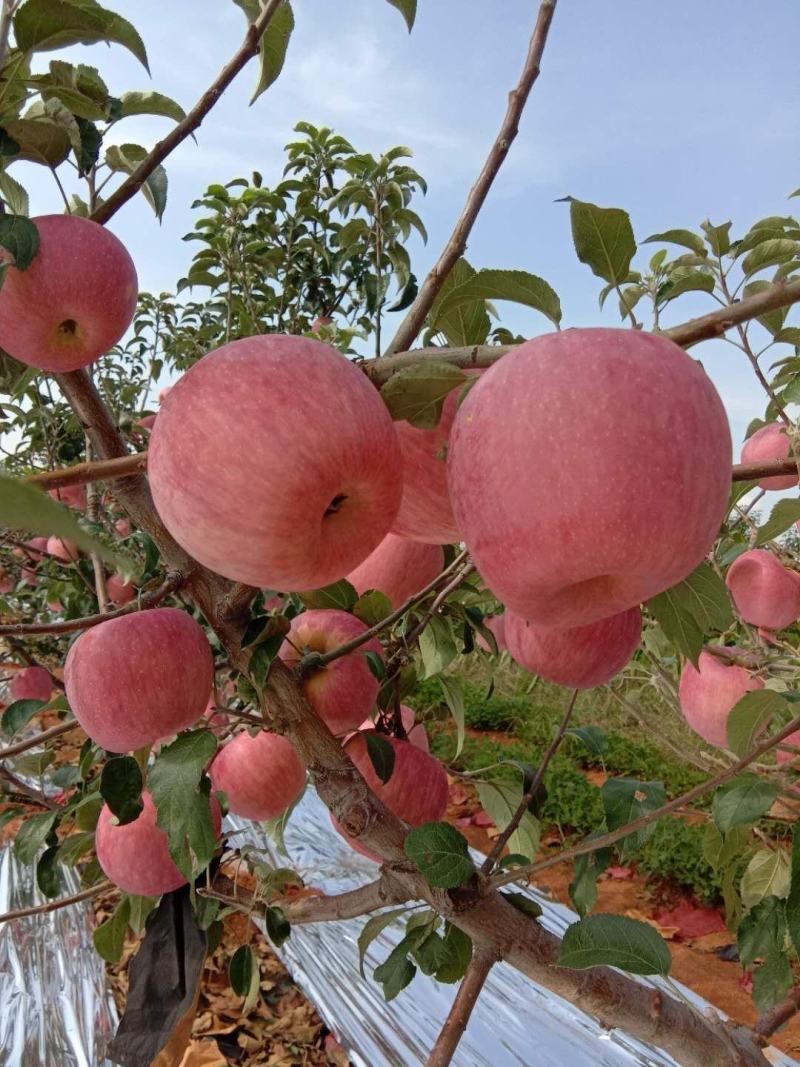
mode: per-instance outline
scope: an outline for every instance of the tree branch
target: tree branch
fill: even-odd
[[[474,955],[468,967],[442,1029],[427,1062],[426,1067],[448,1067],[466,1028],[473,1009],[487,979],[492,967],[498,958],[496,953],[490,950],[479,950]]]
[[[753,1028],[756,1033],[764,1037],[769,1037],[783,1025],[800,1010],[800,987],[794,987],[784,1001],[758,1019]]]
[[[108,890],[117,888],[109,881],[103,881],[97,885],[79,892],[71,896],[50,901],[46,903],[5,913],[0,915],[0,924],[16,919],[24,918],[33,915],[49,913],[93,898]]]
[[[43,489],[59,488],[67,486],[85,484],[97,481],[110,481],[128,477],[146,471],[148,451],[143,451],[108,460],[85,462],[68,467],[29,475],[25,480]]]
[[[136,600],[113,611],[98,613],[90,616],[51,623],[16,623],[0,625],[0,636],[33,636],[69,633],[90,628],[103,622],[157,606],[168,596],[180,587],[184,580],[182,574],[174,573],[167,577],[160,587],[148,593],[144,593]]]
[[[157,143],[145,159],[111,196],[94,211],[91,217],[94,222],[105,224],[139,190],[146,180],[174,149],[196,130],[230,84],[247,63],[258,54],[260,41],[283,0],[267,0],[263,10],[248,28],[242,45],[215,80],[181,122],[162,140]]]
[[[79,723],[73,719],[66,722],[61,723],[4,749],[0,749],[0,761],[5,760],[29,750],[75,728],[79,728]]]
[[[470,233],[496,176],[517,134],[519,121],[533,85],[540,74],[540,63],[555,10],[557,0],[542,0],[521,76],[516,88],[510,92],[507,110],[495,141],[472,189],[447,245],[427,277],[387,350],[389,354],[408,348],[415,340],[433,303],[456,262],[464,253]]]

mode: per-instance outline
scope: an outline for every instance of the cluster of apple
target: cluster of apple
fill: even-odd
[[[577,328],[525,342],[478,376],[465,397],[452,392],[433,431],[393,422],[381,396],[360,368],[325,343],[304,336],[258,336],[229,343],[199,360],[164,396],[151,428],[148,473],[158,515],[177,542],[200,563],[231,580],[282,593],[318,589],[346,576],[359,592],[378,587],[397,606],[442,570],[444,544],[465,543],[484,582],[506,609],[492,627],[520,665],[569,687],[586,688],[607,682],[629,662],[640,642],[642,602],[681,581],[706,557],[727,511],[732,455],[727,419],[720,399],[700,365],[664,337],[637,331]],[[160,608],[105,621],[80,637],[69,651],[64,675],[70,706],[91,739],[112,753],[155,744],[196,723],[208,709],[213,679],[212,655],[203,630],[187,612]],[[45,370],[85,367],[117,341],[131,321],[137,283],[133,263],[117,239],[85,219],[51,216],[35,220],[41,236],[40,253],[26,272],[11,270],[0,294],[0,344],[16,357]],[[365,737],[379,688],[363,653],[382,651],[374,639],[303,679],[306,697],[389,808],[412,825],[441,818],[446,805],[446,777],[406,709],[409,738],[389,738],[396,755],[393,775],[384,784],[373,769]],[[306,770],[289,742],[275,734],[242,732],[222,747],[208,770],[215,790],[224,792],[231,810],[253,819],[273,818],[291,804],[303,788]],[[137,821],[119,826],[106,809],[98,824],[97,855],[107,875],[132,892],[156,895],[182,877],[172,863],[148,797]],[[309,651],[327,652],[365,633],[366,625],[348,612],[317,609],[296,616],[279,656],[291,665]],[[753,598],[753,552],[732,567],[729,579],[737,604]],[[38,317],[20,313],[33,305],[47,310]]]

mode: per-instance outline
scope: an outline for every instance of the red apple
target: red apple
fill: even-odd
[[[800,753],[791,751],[779,746],[776,750],[776,758],[778,766],[800,758]],[[796,731],[786,737],[780,745],[788,745],[800,749],[800,731]]]
[[[379,590],[387,595],[393,608],[398,608],[409,598],[420,591],[442,572],[444,565],[444,553],[441,546],[422,543],[389,533],[380,544],[347,578],[360,595],[369,590]]]
[[[414,540],[436,544],[459,542],[461,538],[453,513],[448,486],[447,469],[447,453],[451,429],[456,413],[461,390],[456,388],[446,397],[438,425],[431,430],[418,429],[404,420],[396,421],[395,426],[403,458],[403,494],[399,512],[392,527],[392,532]],[[484,373],[479,370],[469,373],[478,374]]]
[[[416,722],[416,713],[411,707],[401,704],[400,709],[402,725],[411,744],[425,752],[430,751],[429,739],[424,724]],[[374,724],[371,718],[367,718],[358,729],[364,731],[374,730]]]
[[[133,261],[122,243],[106,228],[78,215],[44,215],[33,219],[39,232],[40,248],[31,265],[23,271],[11,266],[0,292],[0,346],[20,361],[43,370],[58,372],[71,371],[86,366],[111,349],[121,338],[133,319],[138,293],[138,282]]]
[[[82,510],[86,508],[87,501],[86,486],[82,484],[80,485],[69,485],[54,489],[48,491],[48,495],[60,502],[75,509]]]
[[[25,546],[37,554],[37,558],[41,558],[47,551],[48,539],[47,537],[39,536],[31,539],[25,543]],[[21,553],[22,558],[25,558],[25,554]]]
[[[629,609],[684,579],[704,558],[726,513],[730,489],[731,443],[726,415],[716,390],[702,369],[681,348],[665,338],[635,330],[570,329],[537,338],[514,349],[493,365],[470,391],[455,416],[448,457],[450,493],[457,525],[488,588],[512,610],[539,625],[563,627],[586,625]]]
[[[305,695],[316,712],[334,734],[341,734],[354,729],[369,715],[377,698],[379,683],[371,672],[365,654],[368,650],[381,654],[381,646],[378,640],[373,638],[353,652],[335,660],[325,667],[309,675],[303,682]],[[329,652],[362,635],[368,627],[353,615],[334,609],[312,609],[292,619],[287,638],[279,652],[280,658],[293,667],[307,651]]]
[[[10,684],[10,693],[12,701],[25,700],[35,700],[49,702],[53,687],[52,678],[48,671],[42,667],[34,666],[16,672]]]
[[[365,734],[362,730],[347,742],[346,751],[370,788],[393,813],[413,827],[442,819],[446,811],[448,798],[447,776],[441,764],[432,756],[406,741],[382,735],[395,751],[395,762],[392,775],[386,783],[382,783],[374,769],[367,750]],[[356,851],[378,862],[382,859],[359,842],[345,833],[336,818],[332,816],[333,825]]]
[[[782,565],[772,552],[760,548],[745,552],[737,558],[728,570],[726,582],[738,611],[744,621],[771,631],[780,630],[794,623],[800,616],[800,575]]]
[[[157,897],[187,884],[187,880],[177,867],[169,854],[167,834],[156,825],[157,814],[150,792],[144,791],[141,795],[143,809],[136,820],[120,826],[106,804],[102,807],[97,825],[95,843],[97,858],[106,876],[123,891],[135,895]],[[221,827],[221,812],[216,798],[211,797],[212,822],[217,836]]]
[[[106,589],[109,600],[118,606],[123,606],[129,603],[135,599],[137,594],[136,586],[132,583],[126,581],[120,574],[114,574],[109,576],[106,582]]]
[[[607,683],[627,665],[639,645],[641,634],[641,610],[637,607],[602,620],[573,628],[557,629],[530,623],[510,610],[505,613],[504,635],[507,648],[513,659],[526,669],[549,681],[575,689],[587,689]]]
[[[67,563],[76,562],[80,557],[80,552],[77,545],[73,542],[66,539],[62,539],[52,536],[47,541],[46,546],[46,550],[49,555],[58,560]]]
[[[335,349],[312,339],[282,335],[261,336],[236,341],[204,357],[181,378],[164,402],[151,438],[148,468],[155,504],[168,530],[193,557],[228,578],[279,591],[314,589],[342,578],[364,560],[386,535],[397,511],[402,489],[399,445],[388,411],[367,377]]]
[[[275,818],[288,808],[302,793],[306,779],[305,766],[291,743],[280,735],[261,730],[254,738],[246,732],[238,734],[221,749],[213,760],[209,772],[215,790],[223,791],[227,797],[230,811],[243,817],[258,821]]]
[[[679,683],[679,699],[682,712],[689,726],[712,746],[728,749],[727,722],[732,709],[746,693],[764,688],[764,682],[743,668],[726,662],[713,654],[703,651],[700,655],[697,669],[689,662],[684,666]]]
[[[132,532],[132,527],[130,521],[126,518],[120,518],[114,524],[115,530],[122,538],[126,538],[130,536]]]
[[[192,725],[203,714],[213,682],[213,664],[210,646],[203,630],[188,613],[172,608],[157,608],[108,620],[84,632],[71,647],[65,665],[66,695],[76,718],[95,743],[112,752],[129,752],[164,739]]]
[[[758,463],[789,458],[791,450],[790,441],[784,424],[775,422],[765,425],[753,433],[744,444],[741,454],[741,463]],[[758,482],[759,487],[768,490],[779,490],[786,489],[798,484],[798,474],[790,474],[764,478]]]

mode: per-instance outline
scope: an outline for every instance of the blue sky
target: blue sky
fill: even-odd
[[[565,325],[618,324],[613,301],[601,317],[596,302],[601,283],[577,260],[571,245],[567,206],[554,201],[567,194],[630,211],[637,238],[668,228],[731,220],[740,232],[759,217],[796,211],[800,202],[785,199],[800,183],[800,78],[797,71],[799,0],[673,0],[669,4],[629,0],[561,0],[543,64],[516,141],[471,239],[467,254],[475,266],[527,269],[546,278],[561,295]],[[192,226],[191,202],[209,184],[261,169],[267,181],[276,179],[283,164],[282,149],[298,119],[333,126],[358,147],[375,152],[401,142],[414,150],[416,168],[429,180],[429,195],[418,206],[430,233],[429,245],[413,248],[414,269],[424,273],[446,238],[495,131],[522,64],[537,4],[530,0],[419,0],[418,22],[410,37],[398,12],[383,0],[294,0],[297,25],[281,79],[250,108],[255,69],[242,73],[198,133],[198,144],[188,140],[169,160],[170,199],[161,227],[140,198],[123,208],[111,225],[133,253],[143,288],[170,290],[187,266],[193,247],[179,240]],[[76,58],[97,64],[114,92],[153,86],[189,108],[239,44],[245,24],[241,11],[229,0],[105,0],[137,25],[149,51],[153,79],[121,48],[75,48]],[[762,398],[743,356],[727,344],[705,345],[701,358],[724,396],[738,445],[748,420],[763,410]],[[133,118],[120,126],[119,138],[149,145],[170,126],[167,120]],[[549,328],[536,313],[505,306],[505,322],[532,336]],[[34,213],[60,209],[54,188],[39,174],[31,184]],[[674,304],[670,322],[711,309],[710,297],[688,295]]]

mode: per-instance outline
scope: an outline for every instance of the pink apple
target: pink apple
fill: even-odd
[[[115,530],[122,538],[126,538],[130,536],[132,532],[132,527],[130,521],[126,518],[120,518],[114,524]]]
[[[369,590],[378,590],[386,594],[393,608],[398,608],[408,599],[419,592],[442,572],[444,565],[444,553],[441,546],[422,543],[389,533],[380,544],[347,578],[360,595]]]
[[[484,625],[491,631],[495,638],[499,653],[507,649],[505,633],[506,619],[505,612],[497,615],[484,618]],[[481,633],[476,633],[475,638],[476,645],[484,651],[489,652],[493,652],[488,643]]]
[[[34,587],[38,585],[39,579],[36,569],[32,566],[26,565],[21,568],[20,575],[20,581],[24,584]]]
[[[173,387],[171,386],[166,386],[159,391],[158,397],[158,401],[159,405],[163,404],[166,398],[171,391]]]
[[[95,743],[112,752],[129,752],[166,738],[192,725],[202,716],[213,682],[213,664],[210,646],[203,630],[188,613],[172,608],[157,608],[108,620],[84,632],[71,647],[65,665],[66,695],[76,718]]]
[[[135,599],[137,594],[136,586],[132,583],[126,581],[120,574],[113,574],[107,579],[106,586],[106,590],[110,601],[120,607],[129,603]]]
[[[149,414],[138,420],[134,424],[135,426],[152,431],[156,421],[157,415],[155,414]]]
[[[66,505],[79,510],[85,510],[87,503],[86,485],[69,485],[54,489],[48,491],[48,495],[60,502]]]
[[[47,539],[47,553],[54,558],[60,561],[67,563],[76,562],[80,557],[80,552],[77,545],[72,541],[65,539],[61,539],[54,536]]]
[[[400,709],[402,725],[411,744],[425,752],[429,752],[430,748],[428,736],[423,723],[416,723],[416,713],[411,707],[401,704]],[[371,718],[367,718],[358,729],[364,731],[373,730],[375,725]]]
[[[450,434],[462,389],[455,389],[446,397],[438,425],[432,430],[419,429],[402,419],[395,424],[403,459],[403,494],[399,512],[392,527],[393,533],[418,541],[436,544],[447,544],[460,541],[461,537],[454,517],[448,488],[447,469],[447,456]],[[484,371],[469,372],[478,375]]]
[[[166,526],[182,547],[206,566],[231,579],[279,591],[306,590],[325,586],[349,573],[370,554],[388,532],[398,507],[402,489],[400,451],[388,410],[364,374],[333,348],[312,339],[281,335],[263,335],[233,342],[204,357],[183,376],[164,401],[151,439],[148,468],[155,504]]]
[[[47,601],[47,606],[50,611],[54,613],[58,613],[63,612],[64,608],[63,604],[58,600]]]
[[[494,364],[471,390],[455,416],[448,460],[450,492],[457,525],[480,573],[493,593],[511,610],[540,625],[564,627],[584,625],[620,613],[678,583],[705,558],[726,513],[730,488],[731,440],[724,408],[706,373],[681,348],[664,338],[636,330],[569,329],[524,343]]]
[[[35,537],[24,543],[26,547],[34,553],[37,560],[41,558],[47,551],[48,537]],[[20,553],[21,557],[25,559],[25,553]]]
[[[52,678],[48,671],[42,667],[34,666],[16,672],[10,684],[10,693],[12,701],[25,700],[35,700],[49,702],[53,687]]]
[[[39,231],[40,248],[31,265],[23,271],[11,266],[0,293],[0,346],[20,361],[43,370],[59,372],[70,371],[86,366],[111,349],[121,338],[133,319],[138,293],[138,282],[134,265],[125,247],[109,230],[85,218],[67,214],[42,216],[32,219]]]
[[[0,593],[8,593],[14,589],[15,583],[12,577],[8,573],[6,569],[0,566]]]
[[[783,629],[800,618],[800,575],[781,564],[771,551],[755,549],[746,552],[737,558],[728,570],[726,582],[738,611],[744,621],[771,631]]]
[[[741,463],[759,463],[788,458],[791,450],[789,437],[783,424],[775,422],[765,425],[753,433],[744,444],[741,454]],[[764,478],[758,482],[759,487],[768,490],[779,490],[786,489],[798,484],[798,474],[790,474]]]
[[[359,732],[346,744],[346,751],[370,788],[394,814],[413,827],[442,819],[446,811],[448,798],[447,776],[441,764],[432,756],[406,741],[382,735],[395,751],[395,762],[392,775],[386,783],[381,782],[373,767],[367,748],[364,732]],[[345,833],[336,818],[332,816],[333,824],[355,850],[381,863],[381,858],[359,842]]]
[[[165,832],[156,825],[157,814],[150,792],[144,791],[141,795],[143,809],[136,820],[120,826],[107,805],[103,806],[97,824],[95,844],[98,861],[106,876],[123,891],[135,895],[157,897],[187,884],[187,880],[177,867],[169,854],[168,840]],[[221,827],[221,814],[217,799],[211,797],[212,822],[217,836]]]
[[[320,315],[312,323],[310,328],[311,332],[316,332],[323,328],[332,325],[333,321],[332,317],[328,315]]]
[[[557,629],[530,623],[510,610],[505,613],[504,635],[507,648],[513,659],[526,669],[549,681],[575,689],[587,689],[607,683],[627,665],[638,647],[641,635],[641,610],[637,607],[602,620],[573,628]]]
[[[780,746],[785,745],[800,749],[800,731],[795,731],[784,739],[776,750],[776,758],[778,765],[782,765],[796,759],[800,758],[800,753],[791,751]]]
[[[365,654],[368,650],[381,654],[381,646],[378,640],[373,638],[353,652],[333,661],[325,667],[309,675],[303,683],[305,695],[316,712],[334,734],[341,734],[357,728],[373,709],[380,685],[371,672]],[[368,628],[363,622],[348,613],[333,609],[313,609],[293,618],[286,640],[279,651],[279,656],[290,666],[294,666],[307,651],[329,652],[362,635]]]
[[[221,749],[213,760],[209,772],[214,789],[226,793],[230,811],[243,817],[258,821],[275,818],[287,809],[302,794],[306,779],[305,766],[291,743],[280,735],[261,730],[254,738],[245,732],[238,734]]]
[[[764,682],[743,668],[726,662],[713,654],[703,651],[700,655],[697,669],[688,661],[682,671],[679,684],[679,699],[682,712],[689,726],[712,746],[728,749],[727,722],[732,709],[746,693],[764,688]]]

